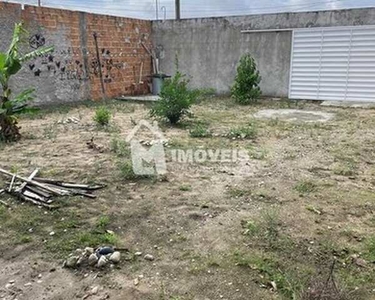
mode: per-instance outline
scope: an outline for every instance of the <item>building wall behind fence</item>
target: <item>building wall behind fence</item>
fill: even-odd
[[[241,55],[247,52],[251,53],[257,62],[262,78],[261,87],[264,94],[268,96],[288,97],[291,50],[292,31],[285,31],[257,32],[242,34],[241,30],[251,29],[256,30],[283,28],[296,28],[319,27],[363,25],[375,25],[375,8],[361,9],[296,13],[286,13],[263,15],[255,15],[236,17],[190,19],[178,21],[153,22],[153,31],[152,35],[154,44],[161,54],[161,70],[169,74],[174,73],[176,69],[175,62],[177,57],[180,71],[190,76],[192,86],[198,88],[213,88],[220,93],[228,93],[235,77],[237,63]]]
[[[138,86],[134,84],[139,82],[141,64],[143,64],[143,81],[147,82],[147,76],[151,75],[151,59],[141,43],[143,42],[147,47],[151,47],[151,21],[140,20],[41,7],[27,6],[22,9],[21,5],[0,2],[0,51],[5,51],[9,45],[15,23],[23,21],[28,33],[27,44],[23,46],[25,52],[44,46],[54,45],[55,49],[53,53],[37,58],[26,63],[20,73],[15,76],[11,83],[17,92],[32,86],[37,90],[35,103],[43,105],[81,101],[88,99],[98,100],[103,97],[100,76],[100,71],[93,34],[97,32],[99,53],[104,84],[105,95],[110,98],[126,95],[147,93],[149,89],[147,83]]]

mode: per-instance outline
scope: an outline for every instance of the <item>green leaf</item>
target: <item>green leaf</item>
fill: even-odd
[[[22,39],[22,36],[27,33],[27,32],[23,27],[22,23],[16,23],[15,26],[13,34],[11,43],[9,48],[7,54],[12,57],[18,57],[19,53],[19,45]]]
[[[27,102],[33,100],[34,97],[33,94],[35,91],[34,87],[29,89],[25,90],[19,94],[11,100],[13,106],[16,105],[22,104]]]
[[[5,64],[7,59],[7,55],[4,53],[0,52],[0,72],[3,72],[1,71],[5,68]]]
[[[48,46],[50,47],[45,47],[39,48],[27,54],[26,54],[20,58],[21,63],[22,62],[35,58],[39,56],[41,56],[54,51],[54,46]]]
[[[22,67],[22,66],[19,60],[17,59],[12,59],[6,69],[8,74],[9,75],[7,76],[16,74]]]

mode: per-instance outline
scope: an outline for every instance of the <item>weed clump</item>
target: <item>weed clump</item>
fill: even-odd
[[[105,107],[100,107],[96,109],[93,119],[97,124],[101,126],[105,126],[108,125],[111,119],[112,115],[110,110]]]
[[[257,135],[257,129],[255,125],[251,123],[246,126],[240,127],[232,128],[227,135],[229,138],[234,139],[255,139]]]
[[[194,127],[194,128],[190,130],[190,136],[194,138],[204,138],[211,137],[212,135],[211,131],[205,126],[201,124],[199,124]]]

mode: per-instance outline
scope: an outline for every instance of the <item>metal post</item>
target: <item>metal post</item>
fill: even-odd
[[[156,1],[156,20],[159,20],[159,7],[158,0],[154,0]]]
[[[41,0],[38,0],[38,5],[40,8],[41,4]]]
[[[163,23],[164,22],[166,21],[167,14],[167,10],[166,6],[162,6],[161,9],[164,13]]]
[[[181,18],[181,11],[180,0],[175,0],[175,6],[176,14],[175,12],[176,16],[176,20],[180,20]]]
[[[101,63],[100,57],[98,43],[98,39],[97,41],[98,36],[96,32],[94,32],[93,35],[95,43],[96,52],[98,67],[100,80],[101,82],[102,96],[105,101],[106,99],[106,98],[104,82]]]

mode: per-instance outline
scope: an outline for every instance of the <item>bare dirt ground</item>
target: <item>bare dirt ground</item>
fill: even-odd
[[[175,299],[375,299],[375,234],[375,206],[374,201],[375,177],[375,110],[323,108],[316,103],[293,103],[286,101],[262,101],[256,106],[239,106],[225,98],[210,98],[193,107],[194,118],[185,121],[176,128],[159,123],[170,145],[167,149],[168,171],[166,176],[145,179],[131,178],[124,162],[129,160],[129,154],[123,141],[138,121],[149,118],[149,106],[137,103],[113,102],[107,104],[114,116],[110,126],[101,129],[92,121],[96,106],[88,105],[39,112],[23,116],[20,122],[24,138],[19,143],[1,146],[1,167],[26,176],[37,167],[42,169],[42,176],[78,182],[96,182],[108,184],[94,200],[74,197],[59,200],[60,208],[51,212],[7,197],[0,198],[10,204],[11,208],[0,206],[0,299]],[[89,246],[96,247],[109,243],[124,249],[122,262],[112,270],[86,269],[74,270],[61,268],[64,258],[75,249]],[[250,155],[250,160],[233,163],[204,162],[183,164],[172,161],[169,151],[175,149],[245,149]],[[292,108],[333,113],[336,117],[324,123],[289,122],[278,120],[254,119],[253,114],[263,109],[278,109]],[[333,260],[337,260],[333,272],[336,289],[331,293],[342,294],[334,298],[318,298],[327,281]],[[202,123],[213,133],[211,137],[191,137],[188,131]],[[225,135],[231,131],[248,132],[250,127],[251,137],[233,139]],[[103,153],[87,148],[86,143],[92,138],[105,149]],[[80,120],[78,124],[58,122],[73,116]],[[148,261],[142,257],[146,254],[154,255],[155,261]],[[106,230],[114,231],[110,237]],[[143,139],[150,138],[145,132]]]

